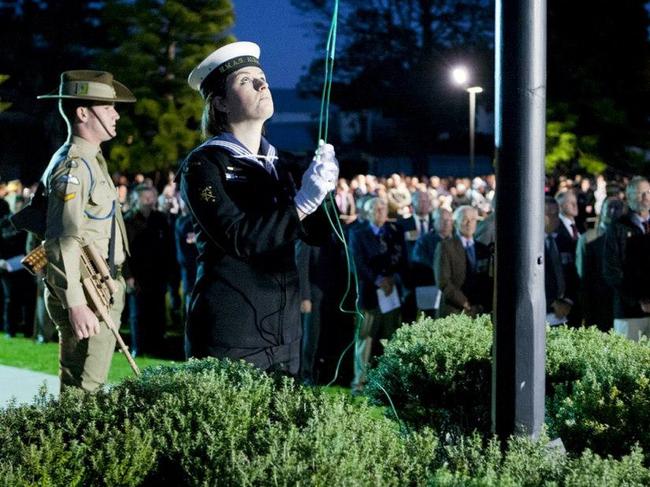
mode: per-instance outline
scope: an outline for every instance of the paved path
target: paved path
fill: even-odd
[[[19,403],[30,403],[38,392],[40,387],[45,383],[49,394],[58,397],[59,387],[59,380],[57,376],[27,370],[18,368],[0,365],[0,408],[4,408],[14,396]]]

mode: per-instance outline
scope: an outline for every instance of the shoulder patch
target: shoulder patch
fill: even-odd
[[[76,186],[80,187],[80,180],[74,175],[67,173],[59,176],[53,181],[52,188],[57,197],[66,202],[73,200],[76,196],[78,189],[74,187]]]
[[[79,179],[75,176],[70,174],[65,174],[59,177],[58,177],[56,181],[55,182],[55,187],[63,186],[67,186],[68,184],[75,185],[79,185],[80,183]]]

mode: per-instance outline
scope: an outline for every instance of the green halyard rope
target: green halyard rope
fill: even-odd
[[[321,102],[319,122],[318,140],[323,140],[327,142],[329,125],[329,114],[331,91],[336,45],[336,39],[338,27],[338,18],[339,0],[335,0],[329,32],[326,47],[326,52],[324,72],[324,80],[321,98]]]
[[[337,238],[343,245],[346,257],[347,277],[346,289],[339,304],[339,310],[345,314],[355,314],[356,333],[358,333],[365,318],[358,307],[359,291],[358,277],[351,258],[340,219],[336,210],[336,204],[331,192],[328,197],[332,207],[329,209],[327,203],[324,207],[327,218]],[[326,143],[329,131],[329,124],[330,104],[338,25],[339,0],[335,0],[326,47],[326,53],[324,67],[324,79],[321,100],[319,120],[318,141],[322,140]],[[351,285],[350,273],[354,277],[355,299],[355,310],[348,310],[344,309],[344,302],[350,293]],[[354,339],[343,351],[337,363],[334,376],[328,385],[332,384],[337,380],[340,367],[343,357],[354,344]]]
[[[346,257],[347,275],[347,283],[345,292],[339,304],[339,310],[344,313],[355,315],[355,338],[342,352],[336,366],[334,377],[326,386],[330,386],[337,380],[342,360],[349,349],[355,344],[356,336],[360,331],[365,318],[359,308],[359,285],[357,272],[353,264],[338,213],[334,197],[331,192],[328,196],[331,204],[331,209],[326,203],[324,207],[325,213],[334,232],[343,245]],[[335,0],[326,47],[326,54],[324,72],[324,80],[321,101],[319,120],[318,140],[327,143],[329,124],[329,113],[335,54],[338,23],[339,0]],[[355,310],[346,310],[343,305],[350,291],[351,285],[350,273],[354,277],[355,297]],[[381,384],[377,384],[388,399],[391,408],[399,424],[404,428],[404,425],[400,419],[390,396]],[[334,215],[329,215],[331,210]]]

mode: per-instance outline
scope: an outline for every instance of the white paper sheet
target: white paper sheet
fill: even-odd
[[[399,308],[401,304],[400,301],[399,295],[395,286],[393,286],[393,291],[389,295],[385,295],[384,291],[381,289],[377,289],[377,292],[379,307],[382,314],[385,314],[395,309]]]
[[[567,317],[559,317],[554,313],[548,313],[546,316],[546,322],[551,326],[557,326],[566,323],[567,319]]]
[[[441,292],[437,286],[419,286],[415,288],[416,296],[416,304],[418,309],[423,310],[435,310],[440,308]]]
[[[26,256],[24,255],[19,255],[10,258],[6,260],[7,266],[7,271],[9,272],[13,272],[24,269],[24,268],[21,263],[21,260]]]

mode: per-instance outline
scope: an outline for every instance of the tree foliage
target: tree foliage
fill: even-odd
[[[187,85],[187,77],[192,68],[218,46],[234,40],[226,34],[234,20],[231,0],[194,0],[188,1],[160,0],[114,0],[107,3],[102,20],[109,28],[109,35],[116,48],[100,56],[103,65],[109,66],[134,93],[138,99],[133,109],[122,109],[118,137],[111,147],[111,159],[122,169],[137,170],[145,172],[172,167],[200,140],[198,128],[201,115],[202,103],[200,96]]]
[[[92,67],[92,61],[98,50],[107,47],[105,31],[99,17],[103,3],[72,0],[61,2],[50,2],[39,0],[14,0],[0,2],[0,57],[3,71],[12,78],[7,84],[14,89],[15,97],[14,109],[34,111],[34,99],[36,95],[48,92],[55,88],[61,72],[65,70],[87,68]],[[36,109],[47,110],[51,106],[38,104]]]
[[[647,0],[620,0],[613,8],[611,2],[582,0],[568,2],[561,0],[549,0],[548,5],[548,101],[552,109],[575,114],[572,130],[576,135],[580,167],[592,167],[595,158],[606,161],[608,165],[631,169],[635,158],[629,151],[628,146],[649,147],[647,110],[650,100],[650,73],[648,61],[650,52]],[[645,170],[638,167],[632,170]]]
[[[0,112],[2,112],[6,110],[11,107],[11,103],[9,102],[3,102],[0,98]],[[6,75],[0,74],[0,84],[4,83],[9,77],[10,76]]]
[[[466,124],[466,94],[449,84],[450,66],[462,60],[473,66],[474,79],[490,84],[492,79],[491,68],[493,62],[491,53],[493,8],[490,0],[342,0],[338,43],[335,63],[332,99],[345,110],[374,109],[398,121],[393,132],[384,135],[383,145],[404,152],[417,151],[424,153],[433,146],[435,133],[449,129],[449,124]],[[293,0],[294,6],[317,15],[316,34],[325,40],[332,3],[319,0]],[[323,60],[315,60],[299,85],[303,91],[318,93],[322,82]]]
[[[546,150],[545,165],[547,173],[559,173],[564,174],[578,172],[593,174],[601,174],[607,169],[607,165],[598,154],[598,149],[600,137],[594,134],[578,134],[576,130],[578,126],[578,116],[567,112],[568,108],[566,104],[557,104],[554,110],[548,110],[551,120],[547,123],[546,138]]]

